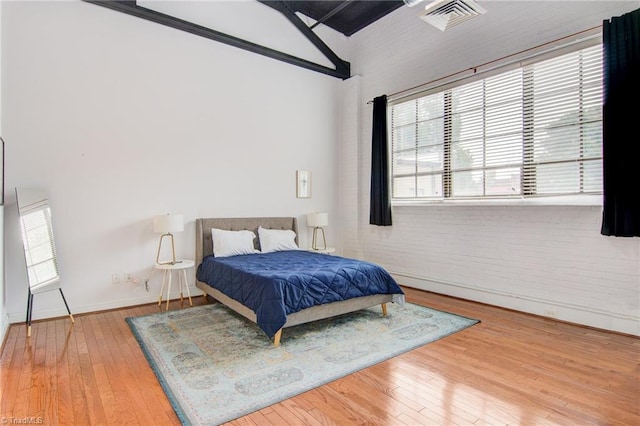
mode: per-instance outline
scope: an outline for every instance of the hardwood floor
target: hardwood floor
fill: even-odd
[[[568,324],[489,306],[406,288],[408,301],[478,319],[482,322],[463,331],[231,422],[235,425],[324,425],[328,424],[473,425],[640,425],[640,339]],[[65,318],[33,323],[33,336],[28,340],[24,324],[11,325],[0,358],[0,422],[63,425],[176,425],[180,423],[124,319],[158,311],[157,304],[77,316],[74,326]],[[180,309],[180,303],[174,300],[169,308]],[[193,304],[204,304],[201,296]]]

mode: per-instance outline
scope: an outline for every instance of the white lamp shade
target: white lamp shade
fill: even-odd
[[[162,215],[158,215],[154,216],[153,221],[153,226],[154,232],[159,233],[163,233],[182,232],[184,229],[184,219],[182,214],[166,214]]]
[[[324,227],[328,226],[328,213],[320,213],[316,212],[307,214],[307,227]]]

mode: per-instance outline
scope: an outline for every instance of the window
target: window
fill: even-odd
[[[454,87],[424,95],[415,99],[391,104],[391,144],[392,196],[394,200],[425,200],[483,198],[519,198],[557,195],[602,194],[602,46],[597,45],[542,61],[533,63]]]

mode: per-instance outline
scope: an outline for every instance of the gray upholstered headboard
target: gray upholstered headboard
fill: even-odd
[[[213,228],[229,230],[251,230],[258,236],[258,227],[262,226],[263,228],[274,229],[293,230],[296,234],[296,243],[298,243],[297,231],[297,219],[294,217],[257,217],[253,218],[196,218],[196,267],[199,265],[204,257],[213,253],[211,230]],[[260,250],[258,238],[256,238],[255,243],[256,248]]]

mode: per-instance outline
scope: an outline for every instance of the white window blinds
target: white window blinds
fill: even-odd
[[[602,193],[602,47],[598,45],[539,62],[533,63],[479,80],[391,106],[392,172],[392,195],[394,199],[421,199],[523,197],[593,193]]]

